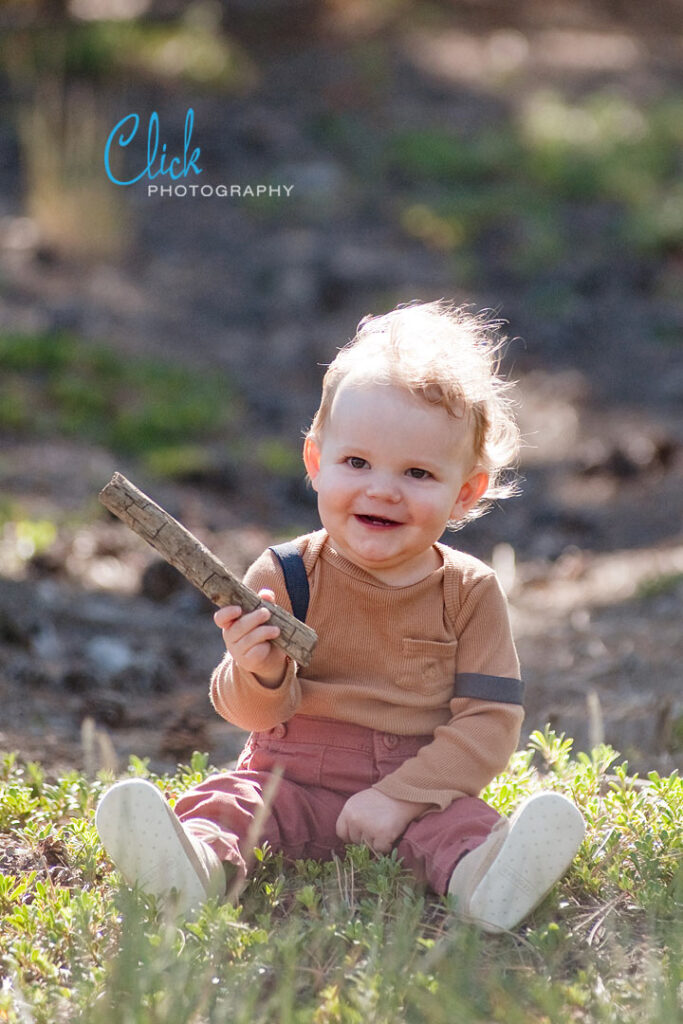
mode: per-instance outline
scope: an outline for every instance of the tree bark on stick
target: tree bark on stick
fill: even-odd
[[[271,611],[270,623],[280,628],[280,635],[270,642],[284,650],[302,666],[309,664],[318,637],[315,632],[284,609],[272,602],[262,600],[255,592],[245,585],[198,539],[123,475],[117,472],[99,494],[101,503],[155,549],[170,564],[180,571],[190,582],[219,607],[234,604],[249,612],[263,605]]]

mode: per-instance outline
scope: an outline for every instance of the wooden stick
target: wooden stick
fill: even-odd
[[[98,496],[101,503],[155,549],[166,561],[177,569],[196,587],[215,604],[221,607],[231,604],[239,605],[246,613],[264,605],[272,612],[270,622],[280,628],[280,635],[270,642],[284,650],[302,666],[309,664],[318,637],[315,632],[284,609],[272,602],[261,600],[255,592],[246,586],[188,530],[117,471]]]

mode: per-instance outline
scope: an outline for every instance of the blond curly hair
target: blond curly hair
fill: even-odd
[[[365,317],[360,323],[355,337],[341,349],[325,373],[320,404],[306,436],[320,445],[335,395],[344,380],[353,376],[354,383],[384,384],[403,388],[430,404],[443,406],[452,417],[471,419],[473,450],[476,466],[489,475],[488,488],[474,507],[458,522],[448,524],[451,529],[456,529],[485,513],[493,502],[519,493],[514,467],[519,456],[520,436],[509,391],[515,384],[500,377],[500,355],[505,339],[500,335],[501,321],[492,319],[486,311],[472,313],[465,307],[442,301],[402,305],[384,315]]]

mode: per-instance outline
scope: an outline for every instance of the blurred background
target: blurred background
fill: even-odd
[[[314,500],[303,479],[300,440],[316,408],[323,369],[365,316],[407,301],[442,298],[491,309],[507,323],[506,372],[519,383],[522,494],[447,540],[496,566],[509,596],[528,693],[527,731],[549,722],[584,748],[605,740],[630,759],[633,770],[669,770],[683,762],[683,302],[683,8],[678,0],[423,0],[3,0],[0,17],[0,747],[55,766],[124,767],[130,754],[167,768],[199,748],[220,764],[234,756],[243,736],[216,718],[207,701],[208,676],[222,649],[207,603],[97,504],[97,494],[116,468],[153,496],[239,572],[271,541],[318,527]],[[136,171],[153,110],[169,155],[182,155],[189,108],[208,196],[148,195],[146,182],[115,186],[104,171],[104,147],[115,124],[134,111],[140,116]],[[248,195],[258,185],[291,187],[291,195]],[[113,161],[130,173],[133,148]]]

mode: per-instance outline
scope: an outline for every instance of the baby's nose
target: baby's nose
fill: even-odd
[[[389,475],[381,474],[373,474],[366,487],[366,492],[369,497],[396,502],[400,500],[401,494],[397,481]]]

